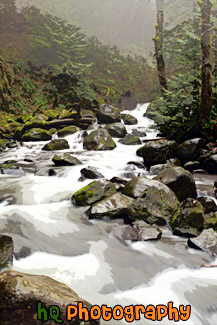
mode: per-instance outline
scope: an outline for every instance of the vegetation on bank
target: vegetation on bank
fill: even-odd
[[[50,109],[56,110],[58,113],[65,109],[87,109],[92,110],[100,104],[105,103],[113,104],[123,108],[130,104],[132,109],[137,102],[149,101],[155,98],[158,88],[155,69],[149,65],[144,57],[137,56],[123,55],[116,46],[109,46],[101,44],[96,38],[87,38],[78,27],[68,24],[63,20],[48,14],[44,15],[34,7],[24,9],[18,13],[13,0],[4,0],[0,9],[1,28],[0,35],[1,48],[0,65],[0,108],[2,112],[1,127],[3,129],[12,127],[10,118],[24,114],[36,115]]]

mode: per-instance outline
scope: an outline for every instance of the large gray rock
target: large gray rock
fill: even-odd
[[[45,145],[42,149],[42,150],[47,151],[51,151],[62,150],[69,149],[70,147],[67,140],[63,139],[57,139],[53,140]]]
[[[174,154],[174,151],[176,147],[176,143],[175,141],[163,140],[159,140],[155,141],[149,141],[142,147],[137,150],[137,155],[141,157],[143,157],[145,165],[149,167],[150,166],[158,164],[165,164],[168,159],[173,158]]]
[[[59,307],[60,311],[60,315],[56,319],[62,319],[62,324],[69,324],[66,318],[66,309],[67,305],[78,305],[78,302],[83,302],[84,307],[91,309],[91,304],[81,298],[72,290],[67,286],[48,277],[39,275],[31,275],[13,271],[7,271],[0,274],[0,300],[1,322],[2,325],[20,325],[18,324],[27,325],[36,325],[43,322],[37,320],[37,303],[41,302],[43,307],[49,310],[50,306],[54,305]],[[78,325],[82,325],[84,322],[75,317],[69,322]],[[89,321],[84,324],[90,325],[99,324],[99,321]],[[56,323],[50,319],[45,323],[50,325]]]
[[[135,200],[119,193],[115,193],[107,198],[91,206],[91,207],[88,211],[88,215],[91,219],[94,218],[100,219],[104,217],[118,218],[122,217],[123,219],[126,215],[127,209],[129,205]]]
[[[13,262],[13,248],[14,250],[13,240],[11,237],[3,235],[0,235],[0,269],[8,264],[12,264]]]
[[[75,193],[72,197],[72,201],[75,205],[80,206],[87,206],[104,199],[116,193],[116,188],[114,184],[107,180],[98,180],[92,182],[86,186]]]
[[[177,197],[181,202],[185,200],[187,198],[196,198],[197,196],[196,186],[195,181],[191,173],[183,168],[182,167],[174,166],[164,171],[157,176],[156,175],[155,179],[160,181],[169,187],[175,193]]]
[[[85,137],[83,141],[83,145],[84,149],[98,151],[109,150],[113,150],[116,146],[116,145],[108,131],[104,129],[97,129],[99,130],[92,131],[89,135]]]
[[[174,214],[178,207],[179,203],[175,195],[168,187],[158,182],[151,186],[147,187],[140,197],[131,204],[128,209],[128,216],[131,221],[138,220],[143,220],[149,224],[154,224],[162,226],[171,220]]]
[[[122,112],[121,116],[121,120],[122,119],[125,125],[135,125],[139,122],[138,121],[135,117],[130,114],[123,114]]]
[[[184,163],[197,160],[197,159],[201,153],[201,149],[203,148],[204,144],[204,139],[198,138],[194,139],[188,140],[178,146],[176,153],[178,158]]]
[[[204,251],[215,257],[217,256],[217,232],[216,232],[212,229],[205,229],[207,230],[203,230],[203,231],[198,237],[189,239],[188,242],[189,247],[203,250]]]
[[[127,131],[125,127],[122,123],[118,123],[117,121],[117,123],[113,123],[106,126],[106,128],[109,133],[112,137],[123,138],[127,133]]]
[[[125,228],[124,233],[123,231],[122,237],[124,240],[141,241],[156,240],[161,238],[162,232],[157,227],[153,226],[150,225],[141,220],[133,222],[133,224]]]
[[[67,153],[62,154],[64,155],[55,155],[52,159],[52,160],[56,166],[73,166],[82,164],[81,161],[80,161],[75,157],[74,157],[71,155]]]
[[[204,214],[203,207],[200,202],[194,199],[190,198],[189,198],[184,201],[176,212],[171,222],[171,226],[175,235],[183,236],[188,237],[194,237],[199,235],[203,229],[204,223]]]
[[[96,115],[99,123],[103,123],[108,124],[116,122],[121,122],[120,110],[117,108],[111,105],[104,104],[102,105],[101,105]]]
[[[52,135],[47,131],[39,128],[34,128],[29,130],[24,134],[22,135],[21,140],[24,141],[47,141],[52,139]]]

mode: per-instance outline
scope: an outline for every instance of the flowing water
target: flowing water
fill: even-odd
[[[49,168],[54,168],[51,160],[53,153],[40,151],[45,142],[26,143],[18,148],[1,153],[1,163],[10,159],[16,160],[25,171],[24,176],[21,169],[16,170],[19,175],[0,175],[0,195],[12,195],[16,198],[14,204],[7,205],[7,200],[0,204],[0,225],[1,233],[12,236],[15,244],[15,253],[13,269],[26,273],[45,275],[68,285],[81,297],[93,304],[113,306],[118,304],[124,306],[135,304],[149,305],[166,304],[172,300],[176,306],[190,304],[192,307],[190,319],[184,323],[198,325],[217,324],[217,268],[201,268],[200,264],[215,263],[206,253],[187,248],[186,240],[172,235],[169,229],[163,229],[163,235],[161,241],[143,242],[134,242],[122,240],[122,233],[126,226],[121,220],[88,220],[85,214],[86,207],[80,208],[73,206],[70,199],[75,191],[88,184],[91,180],[79,181],[81,168],[88,166],[96,167],[108,180],[114,176],[127,177],[126,173],[145,174],[150,177],[146,171],[126,164],[131,161],[143,161],[136,155],[136,151],[140,146],[127,146],[120,144],[116,138],[117,148],[111,151],[98,152],[84,151],[82,144],[82,131],[75,134],[67,137],[71,149],[64,151],[72,153],[83,162],[82,166],[56,168],[57,175],[52,177],[47,176]],[[136,110],[129,112],[139,120],[139,125],[127,127],[129,133],[135,128],[141,127],[145,128],[147,135],[144,139],[156,138],[157,132],[152,121],[143,116],[148,105],[138,105]],[[144,318],[132,324],[147,324],[151,322]],[[165,318],[160,324],[174,323]],[[116,324],[115,320],[101,323]],[[124,323],[124,319],[118,323]]]

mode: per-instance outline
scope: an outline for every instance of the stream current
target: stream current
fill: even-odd
[[[143,162],[141,158],[136,156],[136,150],[142,146],[128,146],[121,144],[115,139],[117,146],[114,150],[97,152],[83,150],[82,131],[66,137],[70,145],[70,149],[62,152],[69,152],[82,161],[83,165],[71,167],[62,167],[54,168],[52,160],[54,153],[44,152],[41,149],[46,142],[29,142],[20,147],[3,152],[0,157],[0,164],[10,159],[15,160],[26,171],[22,176],[22,170],[17,168],[17,175],[0,175],[0,197],[4,195],[12,195],[16,198],[14,204],[8,205],[4,202],[0,204],[0,225],[1,233],[13,237],[15,253],[13,269],[21,272],[48,276],[69,286],[81,297],[93,304],[113,306],[118,304],[123,306],[141,304],[145,306],[149,305],[166,304],[172,300],[175,306],[191,304],[191,316],[188,321],[179,323],[199,325],[217,325],[217,268],[201,268],[200,264],[217,264],[209,255],[203,252],[187,248],[186,239],[173,236],[169,229],[164,227],[161,241],[139,242],[123,241],[121,235],[126,225],[120,220],[88,220],[85,214],[87,207],[77,208],[71,202],[71,197],[74,192],[91,182],[91,180],[79,181],[81,169],[88,166],[96,167],[107,179],[117,176],[126,177],[126,173],[143,174],[149,177],[154,177],[146,171],[137,167],[132,171],[127,163],[131,161]],[[148,104],[140,105],[130,113],[138,119],[139,123],[134,126],[126,126],[129,134],[133,129],[144,128],[147,134],[143,139],[156,139],[157,131],[154,126],[154,122],[143,116]],[[197,179],[198,187],[205,182],[208,189],[212,182],[205,179]],[[102,320],[100,324],[123,324],[124,320],[106,322]],[[148,324],[153,322],[146,319],[142,319],[131,324]],[[52,177],[47,176],[50,168],[56,170],[57,175]],[[174,323],[165,317],[160,323],[165,325]],[[199,187],[202,196],[208,193]]]

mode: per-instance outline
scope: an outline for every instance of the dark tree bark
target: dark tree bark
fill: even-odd
[[[166,89],[167,91],[167,86],[165,68],[165,64],[162,52],[163,44],[163,39],[164,19],[164,0],[156,0],[157,6],[157,15],[156,34],[154,39],[155,47],[155,54],[157,62],[157,67],[159,79],[160,86],[162,95],[164,96],[165,92]]]
[[[199,117],[200,126],[203,128],[206,121],[210,114],[212,102],[212,56],[211,33],[211,13],[213,4],[211,0],[199,0],[198,3],[201,9],[202,23],[201,45],[202,55],[202,72],[201,79],[202,83],[201,98]]]

